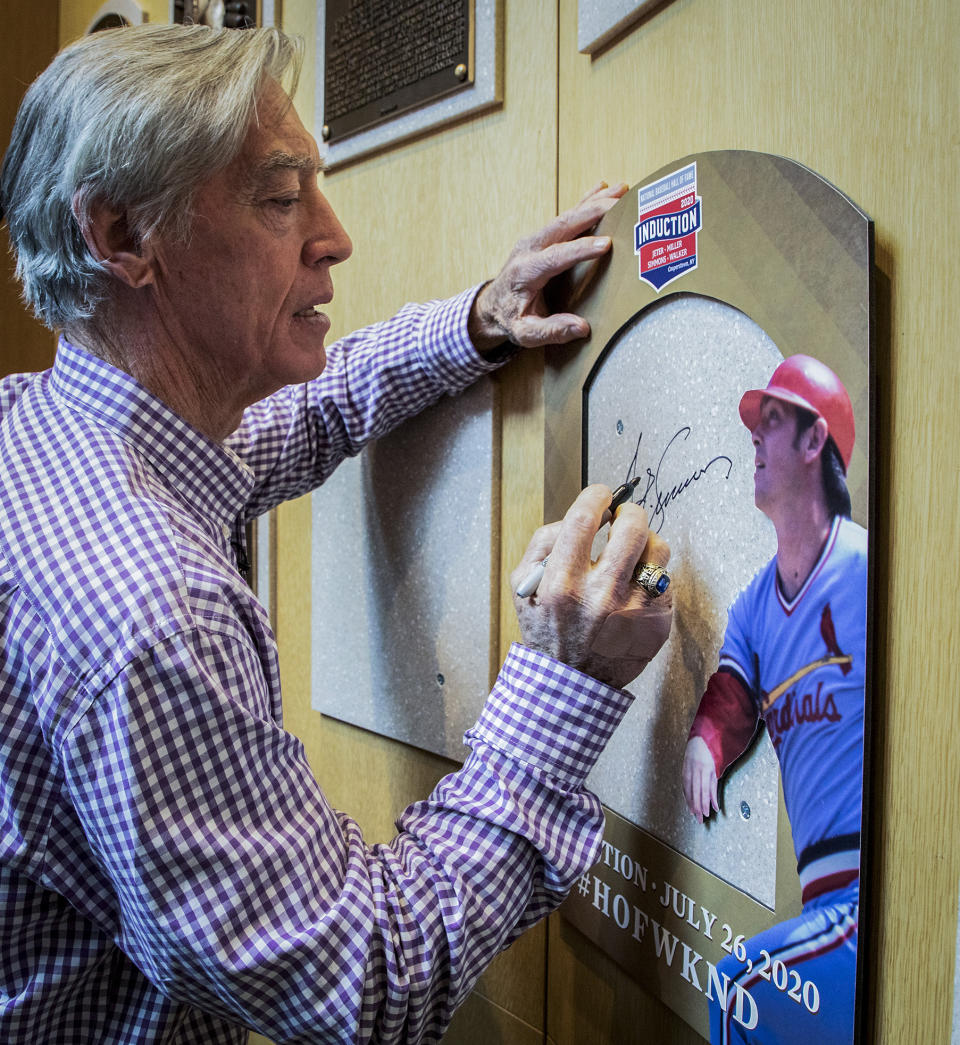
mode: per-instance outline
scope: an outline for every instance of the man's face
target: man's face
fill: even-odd
[[[317,377],[325,365],[324,339],[330,320],[312,307],[333,299],[331,267],[350,256],[352,244],[318,186],[317,176],[321,168],[317,146],[278,85],[269,81],[258,103],[259,122],[254,121],[238,158],[203,184],[195,197],[192,233],[186,245],[161,240],[156,244],[157,274],[155,285],[160,321],[176,355],[172,365],[209,368],[223,381],[223,397],[240,409],[286,385]]]
[[[767,514],[785,496],[804,489],[805,472],[803,452],[797,444],[797,411],[793,406],[777,399],[767,397],[762,402],[759,422],[751,434],[755,450],[755,505]]]

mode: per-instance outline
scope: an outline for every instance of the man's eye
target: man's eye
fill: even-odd
[[[292,209],[292,207],[300,201],[299,195],[294,197],[274,198],[270,202],[281,209]]]

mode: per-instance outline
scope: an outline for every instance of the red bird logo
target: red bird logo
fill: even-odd
[[[821,634],[830,655],[846,658],[839,665],[843,674],[848,674],[852,668],[852,658],[845,655],[838,645],[829,602],[823,608],[820,626]]]

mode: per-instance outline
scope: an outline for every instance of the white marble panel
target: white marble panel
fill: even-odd
[[[494,565],[494,383],[484,378],[461,396],[442,401],[342,465],[313,496],[312,611],[312,706],[320,712],[458,761],[465,757],[462,734],[473,724],[489,690],[492,640],[491,612]]]

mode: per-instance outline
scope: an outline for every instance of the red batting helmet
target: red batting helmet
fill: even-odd
[[[829,435],[834,439],[844,465],[844,472],[848,469],[855,439],[854,414],[849,396],[843,384],[834,372],[820,361],[807,355],[797,354],[788,358],[776,368],[766,389],[746,391],[740,402],[739,411],[742,421],[752,433],[760,419],[762,401],[764,397],[776,398],[813,413],[826,421]]]

